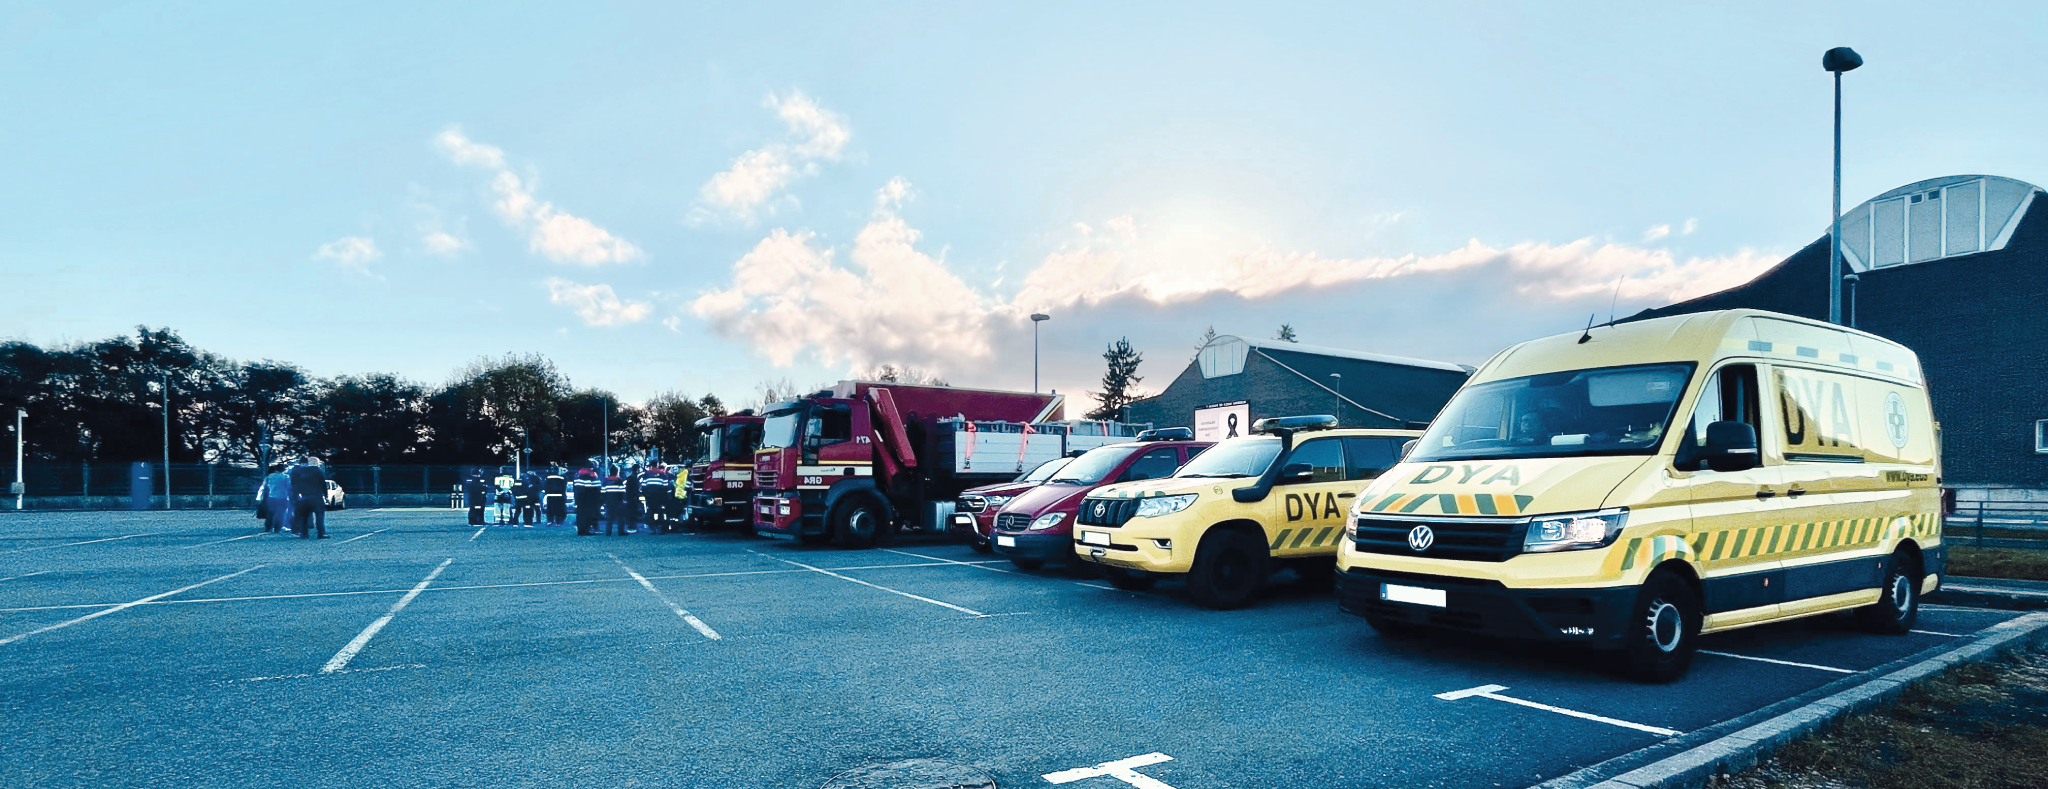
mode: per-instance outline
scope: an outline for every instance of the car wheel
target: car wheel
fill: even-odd
[[[1621,657],[1622,669],[1638,680],[1651,683],[1668,683],[1681,677],[1687,672],[1697,650],[1697,640],[1702,621],[1701,606],[1690,586],[1675,574],[1667,571],[1653,573],[1640,589],[1625,624]]]
[[[1142,592],[1152,589],[1158,580],[1158,576],[1145,571],[1114,567],[1104,567],[1103,572],[1110,584],[1117,589],[1132,592]]]
[[[1875,603],[1856,610],[1859,623],[1866,629],[1877,633],[1895,635],[1909,633],[1918,618],[1920,577],[1919,568],[1911,555],[1903,551],[1897,551],[1889,558],[1881,598]]]
[[[856,494],[841,500],[828,518],[829,527],[834,538],[841,547],[852,548],[869,548],[882,541],[888,526],[880,511],[864,496]]]
[[[1027,558],[1011,557],[1010,560],[1015,567],[1021,570],[1033,572],[1040,570],[1045,566],[1044,560]]]
[[[1266,547],[1263,542],[1236,531],[1211,532],[1202,540],[1188,577],[1190,594],[1198,604],[1214,609],[1225,610],[1241,607],[1253,601],[1264,586],[1268,572]]]

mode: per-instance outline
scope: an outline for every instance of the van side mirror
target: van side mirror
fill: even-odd
[[[1757,436],[1753,427],[1745,423],[1732,421],[1719,421],[1708,424],[1705,444],[1698,455],[1708,469],[1718,472],[1736,472],[1757,468],[1760,464]]]
[[[1410,439],[1403,444],[1399,453],[1399,460],[1405,461],[1419,444],[1419,439]]]
[[[1305,463],[1290,463],[1284,467],[1278,481],[1282,484],[1306,483],[1313,481],[1314,470],[1312,465]]]

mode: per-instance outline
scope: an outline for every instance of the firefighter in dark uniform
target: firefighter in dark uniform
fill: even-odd
[[[485,522],[485,510],[489,503],[490,490],[481,469],[475,469],[462,484],[462,491],[465,505],[468,511],[468,524],[474,526],[483,526]]]
[[[566,495],[568,482],[559,468],[551,468],[548,474],[543,481],[543,499],[548,525],[561,525],[565,522],[567,506]]]
[[[605,534],[610,535],[622,535],[630,533],[629,504],[626,485],[617,475],[606,478],[603,489],[604,501]]]
[[[592,469],[582,469],[579,473],[572,487],[576,505],[576,522],[579,535],[590,535],[595,533],[602,514],[603,486]]]
[[[674,486],[662,470],[651,470],[641,487],[648,506],[649,519],[654,533],[667,533],[672,530],[669,515],[671,504],[675,499]]]
[[[311,538],[313,530],[317,528],[318,539],[327,539],[324,526],[326,480],[319,467],[307,462],[292,467],[287,473],[293,498],[293,524],[301,539]]]
[[[625,486],[626,516],[625,522],[629,531],[638,525],[645,510],[644,501],[641,494],[641,469],[636,467],[628,470],[623,480]]]

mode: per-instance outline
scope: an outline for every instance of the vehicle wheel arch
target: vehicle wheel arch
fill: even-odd
[[[1644,583],[1648,582],[1649,578],[1661,572],[1667,572],[1680,578],[1688,587],[1695,600],[1704,603],[1705,599],[1703,582],[1696,568],[1689,562],[1676,558],[1672,558],[1658,564],[1651,568],[1644,576]]]
[[[840,481],[827,490],[823,503],[827,517],[845,499],[856,496],[864,498],[880,509],[885,519],[894,522],[895,512],[888,499],[871,478],[853,478]]]
[[[1914,571],[1913,576],[1916,582],[1923,580],[1926,574],[1925,567],[1926,567],[1923,548],[1916,539],[1910,538],[1900,540],[1893,552],[1907,557],[1912,561]]]
[[[1202,539],[1206,540],[1210,535],[1228,532],[1236,532],[1245,534],[1255,539],[1262,545],[1268,544],[1264,527],[1257,522],[1249,519],[1238,518],[1228,520],[1213,524],[1203,532]],[[1268,547],[1269,557],[1271,551]]]

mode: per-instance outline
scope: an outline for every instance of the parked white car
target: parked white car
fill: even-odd
[[[330,509],[346,509],[345,490],[336,482],[329,479],[326,483],[325,508]]]

